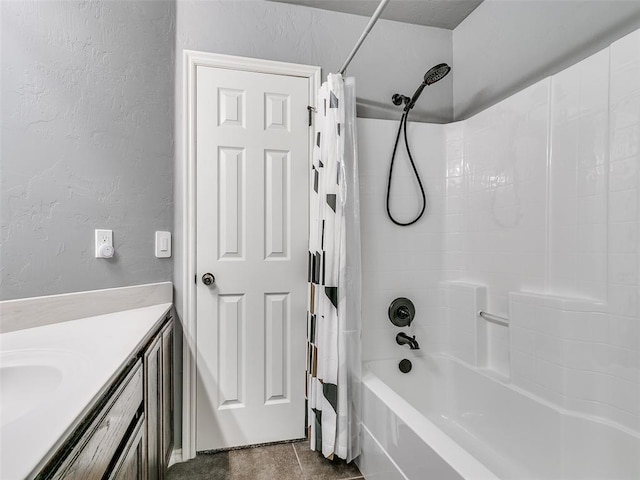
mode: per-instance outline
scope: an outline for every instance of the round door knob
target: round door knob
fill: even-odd
[[[215,278],[213,274],[209,273],[205,273],[202,277],[202,281],[205,285],[209,286],[215,283]]]

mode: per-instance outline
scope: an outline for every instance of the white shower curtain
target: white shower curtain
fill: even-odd
[[[328,458],[338,457],[350,461],[360,454],[360,386],[361,278],[359,199],[355,121],[355,78],[343,79],[340,74],[330,74],[319,92],[315,120],[315,141],[311,179],[309,261],[309,307],[307,315],[307,426],[311,449],[320,451]]]

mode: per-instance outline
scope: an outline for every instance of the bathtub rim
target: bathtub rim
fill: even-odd
[[[368,369],[363,373],[362,380],[363,385],[370,389],[380,400],[389,409],[408,426],[444,461],[454,470],[464,478],[495,480],[501,479],[457,443],[448,435],[435,425],[397,393],[374,373]],[[402,405],[402,409],[394,409],[393,404]],[[363,417],[363,425],[369,430],[365,422]]]
[[[371,360],[363,363],[362,384],[397,417],[410,427],[435,453],[463,478],[484,479],[499,479],[499,477],[479,460],[452,439],[449,435],[430,420],[406,400],[379,376],[375,371],[375,364],[392,364],[399,359],[394,358]],[[419,356],[423,358],[431,358],[442,361],[451,361],[483,377],[544,406],[559,414],[567,417],[599,424],[613,429],[630,437],[632,441],[640,441],[640,434],[633,429],[601,417],[573,411],[549,401],[509,382],[508,378],[497,377],[490,371],[477,367],[448,354],[438,353],[430,353]],[[363,425],[368,427],[363,416]]]
[[[419,361],[427,357],[451,361],[511,390],[547,407],[552,409],[562,415],[601,424],[617,430],[640,441],[640,431],[603,417],[597,415],[579,412],[567,408],[537,395],[511,382],[509,377],[501,375],[489,369],[473,365],[458,358],[452,355],[444,353],[426,353],[421,355],[416,356],[415,360]],[[378,378],[377,375],[371,371],[370,364],[375,363],[394,362],[399,360],[395,358],[385,359],[371,360],[363,362],[363,384],[366,372]],[[398,394],[381,380],[381,382],[400,398],[403,398]]]

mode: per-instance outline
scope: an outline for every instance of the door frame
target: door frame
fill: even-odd
[[[316,92],[320,89],[321,71],[320,66],[314,66],[188,50],[183,50],[183,145],[182,152],[184,160],[182,167],[183,182],[182,211],[183,218],[181,251],[183,262],[183,274],[181,279],[183,288],[183,302],[182,323],[183,327],[182,438],[182,461],[194,458],[196,454],[196,400],[197,370],[196,360],[197,330],[196,286],[195,284],[197,251],[196,240],[196,200],[196,70],[198,66],[308,78],[309,82],[309,105],[316,106]],[[313,147],[313,128],[309,128],[309,172]]]

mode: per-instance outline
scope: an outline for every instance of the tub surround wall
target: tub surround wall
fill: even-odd
[[[387,217],[385,202],[389,164],[398,123],[384,120],[358,119],[362,255],[363,323],[363,360],[386,358],[412,358],[424,351],[438,351],[445,341],[445,323],[439,299],[438,281],[441,277],[441,258],[442,246],[441,225],[445,207],[444,184],[445,150],[442,140],[444,131],[443,126],[414,123],[409,124],[408,133],[413,154],[426,190],[428,206],[424,217],[412,227],[395,226]],[[394,169],[391,209],[397,219],[405,222],[412,219],[421,207],[420,193],[409,164],[404,145],[400,143]],[[416,318],[410,327],[400,328],[393,325],[387,315],[388,306],[396,297],[409,297],[416,306]],[[408,347],[397,345],[395,338],[400,331],[416,336],[422,350],[410,351]]]
[[[479,315],[480,311],[488,312],[487,305],[487,287],[483,285],[476,285],[468,283],[451,281],[443,281],[440,286],[446,321],[446,334],[447,342],[443,350],[456,358],[476,367],[492,373],[502,380],[508,380],[510,374],[509,341],[509,330],[502,326],[488,321]]]
[[[365,360],[410,358],[433,352],[446,352],[561,409],[597,417],[638,432],[640,424],[640,31],[636,31],[582,62],[540,82],[465,121],[440,128],[427,140],[427,126],[421,125],[410,133],[420,171],[440,171],[431,162],[445,161],[444,185],[434,177],[426,183],[431,197],[444,188],[427,217],[412,228],[394,227],[384,216],[384,177],[395,126],[372,120],[360,122],[363,267],[365,275],[363,350]],[[417,298],[417,313],[413,331],[424,350],[411,352],[393,344],[394,331],[386,319],[387,303],[399,294]],[[510,327],[491,324],[476,315],[480,309],[509,318]],[[418,251],[411,249],[420,232],[424,232]],[[395,265],[402,265],[406,271],[393,271]]]
[[[446,188],[447,213],[444,219],[445,251],[444,279],[488,285],[487,300],[490,313],[507,316],[508,292],[538,288],[545,283],[546,197],[549,80],[533,86],[462,123],[462,135],[448,139],[455,145],[448,145],[452,155],[447,157]]]
[[[615,115],[616,103],[615,96],[625,94],[615,85],[609,86],[610,77],[617,74],[610,67],[611,57],[609,48],[552,77],[550,82],[551,94],[549,110],[551,138],[549,144],[548,205],[548,277],[546,290],[558,295],[606,300],[608,275],[607,267],[608,211],[609,198],[608,187],[610,174],[614,172],[612,157],[616,156],[614,144],[609,148],[610,139],[617,136],[615,122],[609,136],[609,124]],[[610,189],[618,190],[615,178]],[[622,173],[627,181],[631,180],[627,171]],[[618,46],[611,51],[620,51]]]
[[[511,293],[510,301],[511,382],[516,385],[556,405],[573,411],[608,419],[640,433],[640,327],[638,318],[607,315],[608,304],[569,298],[520,293]]]
[[[480,307],[479,302],[486,303],[486,288],[473,285],[458,284],[453,283],[441,285],[447,325],[447,340],[446,351],[457,358],[473,365],[477,365],[481,363],[477,342],[481,336],[476,321],[476,315]]]
[[[1,207],[0,252],[2,257],[0,299],[11,299],[170,280],[173,262],[154,257],[154,231],[171,229],[172,217],[174,25],[174,1],[1,1],[1,97],[2,138],[0,172]],[[115,256],[112,260],[94,259],[94,232],[96,228],[114,229]]]
[[[611,47],[463,122],[463,141],[458,138],[447,159],[447,215],[445,219],[445,273],[448,279],[464,280],[490,285],[488,303],[493,313],[506,315],[508,307],[508,291],[526,291],[607,301],[613,313],[637,317],[638,253],[638,163],[640,111],[640,31],[615,42]]]
[[[487,287],[487,307],[491,313],[510,317],[510,356],[506,371],[515,384],[559,406],[582,413],[595,415],[640,431],[640,255],[638,237],[640,226],[640,31],[636,31],[568,69],[538,83],[464,122],[456,156],[447,157],[447,201],[457,208],[446,209],[445,234],[455,241],[445,241],[445,278]],[[501,346],[507,328],[494,325],[488,341]],[[463,296],[454,292],[453,305],[464,302]],[[450,321],[461,323],[458,311]]]

